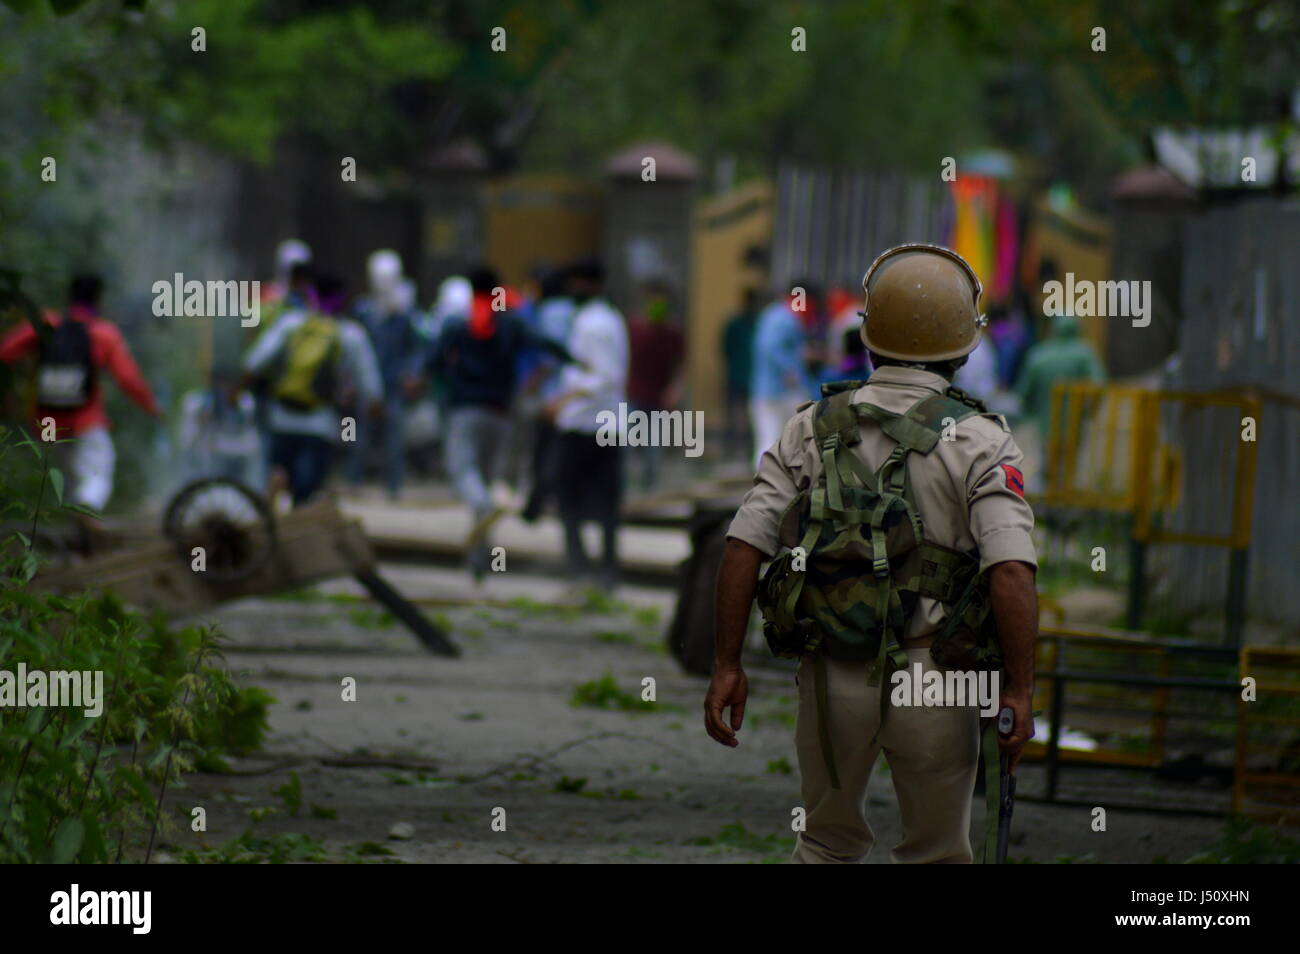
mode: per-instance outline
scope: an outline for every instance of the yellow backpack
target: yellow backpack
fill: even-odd
[[[328,316],[313,312],[289,335],[281,372],[273,390],[275,398],[283,404],[295,410],[310,411],[333,403],[336,397],[337,371],[341,349],[340,333],[337,321]]]

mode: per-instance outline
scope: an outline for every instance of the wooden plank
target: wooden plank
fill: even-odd
[[[412,603],[404,598],[374,570],[366,569],[354,573],[355,577],[375,599],[387,608],[417,636],[427,649],[436,654],[453,657],[459,655],[459,649],[450,642],[446,633],[427,619]]]
[[[292,590],[343,575],[353,575],[432,652],[452,657],[459,653],[449,637],[375,572],[374,553],[358,519],[343,514],[331,497],[292,511],[277,519],[274,540],[262,533],[262,546],[275,546],[269,560],[247,578],[231,581],[215,580],[194,569],[172,541],[158,540],[96,558],[85,563],[38,576],[32,585],[56,592],[76,592],[94,588],[113,591],[128,605],[173,616],[197,613],[225,601]]]
[[[270,560],[249,577],[235,581],[215,581],[192,569],[171,541],[160,540],[96,557],[82,564],[37,576],[32,585],[57,592],[103,589],[113,591],[130,605],[171,614],[193,613],[225,601],[295,589],[326,579],[372,569],[375,558],[358,520],[346,518],[330,500],[326,500],[289,513],[277,521],[276,550]]]

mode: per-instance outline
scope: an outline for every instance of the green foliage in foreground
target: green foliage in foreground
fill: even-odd
[[[1268,826],[1258,826],[1243,818],[1232,818],[1217,841],[1210,847],[1188,859],[1188,864],[1300,864],[1300,842]]]
[[[14,691],[20,664],[28,671],[82,673],[84,706],[50,705],[19,706],[26,692],[0,707],[0,863],[89,863],[148,858],[157,833],[165,791],[186,769],[221,767],[221,755],[257,748],[267,727],[266,710],[271,698],[259,689],[237,689],[221,664],[217,632],[205,627],[168,628],[161,620],[128,612],[112,594],[52,595],[30,585],[35,566],[32,540],[42,515],[42,501],[51,509],[61,504],[61,481],[48,466],[34,504],[10,483],[13,459],[26,448],[0,427],[0,674]]]
[[[44,706],[0,709],[0,862],[100,862],[117,860],[154,835],[166,786],[194,767],[219,766],[222,753],[256,747],[265,731],[267,696],[257,690],[239,690],[221,665],[216,634],[205,627],[174,630],[127,612],[112,595],[61,597],[31,592],[8,576],[0,587],[0,670],[14,672],[22,662],[29,670],[103,672],[103,712],[98,718],[86,716],[81,708]]]

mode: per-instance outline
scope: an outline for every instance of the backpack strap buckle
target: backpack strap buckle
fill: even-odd
[[[849,402],[853,394],[852,390],[842,390],[823,398],[818,404],[814,419],[815,435],[823,441],[830,436],[837,436],[840,445],[850,446],[856,444],[860,439],[860,430],[857,416]]]

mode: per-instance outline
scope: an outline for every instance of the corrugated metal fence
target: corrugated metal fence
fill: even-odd
[[[856,290],[870,262],[884,249],[907,242],[941,242],[945,224],[951,217],[951,200],[944,185],[935,177],[920,179],[897,173],[850,170],[816,169],[783,162],[778,169],[776,218],[773,234],[771,274],[775,289],[788,288],[794,280],[809,279],[825,287],[843,285]]]
[[[1180,360],[1172,386],[1195,391],[1240,387],[1255,390],[1264,402],[1258,429],[1258,458],[1246,618],[1293,627],[1300,626],[1300,399],[1300,203],[1261,199],[1212,210],[1190,222],[1186,232],[1183,289],[1184,318],[1180,333]],[[1231,469],[1215,465],[1205,434],[1206,421],[1198,415],[1167,422],[1185,452],[1182,507],[1186,515],[1219,513],[1224,520],[1231,503]],[[1180,613],[1220,613],[1226,569],[1226,550],[1178,545],[1168,557],[1171,582],[1168,595]],[[1241,432],[1240,420],[1216,421],[1215,432]]]

